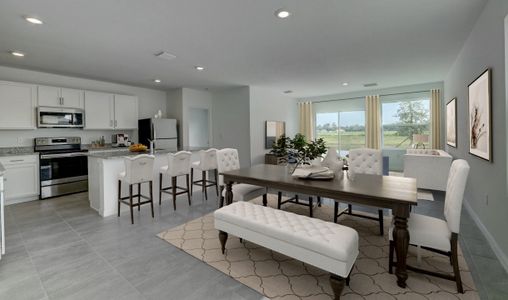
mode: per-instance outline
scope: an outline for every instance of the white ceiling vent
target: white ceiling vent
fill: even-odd
[[[161,59],[167,60],[171,60],[175,58],[176,58],[176,56],[170,53],[163,51],[162,52],[155,54],[155,56]]]
[[[379,85],[376,83],[367,83],[362,86],[366,87],[373,87]]]

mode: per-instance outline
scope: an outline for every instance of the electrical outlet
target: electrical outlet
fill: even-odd
[[[488,200],[488,195],[485,195],[485,204],[487,207],[489,203],[488,202],[489,198]]]

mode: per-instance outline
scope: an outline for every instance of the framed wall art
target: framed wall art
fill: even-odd
[[[488,161],[492,161],[492,137],[491,102],[491,70],[487,69],[468,86],[468,93],[469,99],[468,103],[469,121],[469,152],[474,155]]]
[[[454,98],[446,104],[446,139],[447,145],[457,148],[457,100],[458,99]]]

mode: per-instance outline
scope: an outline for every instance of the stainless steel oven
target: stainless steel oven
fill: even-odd
[[[45,107],[38,107],[37,112],[38,128],[80,128],[84,127],[84,111],[80,109],[65,108]]]
[[[75,137],[67,138],[36,138],[35,149],[40,155],[40,198],[43,199],[61,195],[86,191],[88,190],[88,175],[87,152],[81,149],[80,137]]]

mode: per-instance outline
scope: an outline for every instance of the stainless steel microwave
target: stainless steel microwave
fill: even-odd
[[[84,127],[84,111],[81,109],[66,108],[46,107],[38,107],[37,112],[38,128],[80,128]]]

